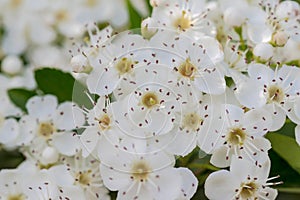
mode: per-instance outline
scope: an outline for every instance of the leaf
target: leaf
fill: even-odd
[[[270,141],[272,145],[273,150],[282,158],[296,171],[300,174],[300,147],[293,138],[277,133],[268,133],[266,136]]]
[[[14,88],[16,89],[11,89],[7,91],[8,95],[10,99],[16,106],[20,108],[24,111],[26,111],[26,102],[32,97],[36,95],[37,94],[33,91],[30,91],[23,88]]]
[[[139,29],[141,25],[142,17],[140,15],[133,6],[130,0],[126,0],[128,11],[129,13],[130,29]]]
[[[0,161],[4,161],[2,162],[0,162],[0,171],[1,169],[5,169],[16,168],[23,160],[24,162],[25,157],[19,152],[17,150],[9,151],[2,149],[0,151]]]
[[[69,101],[73,101],[77,103],[77,104],[81,106],[83,105],[88,108],[89,108],[93,105],[92,104],[85,92],[87,90],[85,86],[81,83],[76,80],[75,79],[70,73],[67,73],[57,69],[49,68],[44,68],[35,71],[35,78],[39,89],[45,94],[51,94],[57,96],[59,102]]]

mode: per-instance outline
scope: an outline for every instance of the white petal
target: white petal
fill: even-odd
[[[100,136],[96,128],[92,127],[88,127],[80,136],[80,140],[82,148],[82,154],[85,158],[92,153],[95,149],[97,144],[100,137]]]
[[[17,138],[20,132],[18,122],[14,119],[8,119],[3,122],[2,126],[0,126],[0,143],[4,144],[12,142]]]
[[[267,104],[265,107],[270,113],[272,115],[273,121],[272,125],[269,130],[270,131],[275,131],[280,129],[284,124],[286,119],[286,115],[285,112],[280,106],[272,104]]]
[[[214,151],[211,157],[211,158],[210,162],[214,165],[218,167],[225,168],[223,167],[228,167],[230,164],[231,159],[231,155],[229,153],[229,156],[227,160],[226,157],[228,155],[226,155],[228,148],[229,147],[223,146],[222,147]]]
[[[234,178],[228,171],[224,170],[219,170],[221,171],[214,172],[210,174],[206,180],[204,187],[205,189],[205,194],[209,199],[216,200],[232,199],[234,197],[236,185],[236,181]]]
[[[61,130],[71,130],[83,125],[85,121],[85,117],[82,111],[74,104],[70,102],[65,102],[61,104],[60,104],[57,109],[54,124],[56,127],[57,128]]]
[[[53,145],[60,153],[64,155],[71,156],[75,154],[78,149],[80,149],[80,143],[79,139],[77,135],[71,132],[66,132],[60,135],[52,137],[53,140]]]
[[[98,69],[94,70],[89,76],[87,80],[87,85],[90,92],[93,93],[97,94],[101,96],[107,95],[111,93],[116,87],[119,81],[119,76],[115,69],[111,68],[107,68],[107,71],[104,70],[102,71]]]
[[[65,199],[86,199],[85,194],[83,190],[80,186],[66,186],[68,187],[64,187],[60,189],[64,192],[61,194],[60,193],[60,198]]]
[[[180,175],[180,171],[179,171],[174,168],[167,168],[160,171],[154,172],[153,175],[152,181],[154,182],[157,187],[152,189],[152,193],[154,198],[163,200],[164,199],[174,199],[180,195],[181,183]]]
[[[46,121],[53,118],[55,114],[56,109],[58,104],[57,102],[57,98],[54,96],[50,95],[46,95],[42,97],[38,96],[35,96],[29,99],[27,103],[26,102],[26,107],[29,114],[30,115],[40,120],[41,121]]]
[[[181,182],[181,194],[179,198],[181,200],[187,200],[191,199],[194,194],[196,193],[198,185],[198,181],[194,174],[193,175],[192,171],[186,168],[177,168],[176,171],[177,169],[180,173],[180,176],[182,181]]]
[[[263,84],[267,84],[271,82],[274,77],[274,72],[271,68],[266,66],[267,65],[259,64],[250,64],[248,68],[248,73],[251,78],[251,79],[256,80],[263,83]]]
[[[202,68],[202,71],[200,73],[201,78],[195,78],[195,82],[194,82],[196,86],[200,91],[210,94],[221,94],[225,92],[226,85],[224,77],[217,69],[213,70],[208,68],[209,69],[203,70]]]
[[[263,190],[262,196],[263,196],[268,193],[267,199],[270,200],[275,200],[278,194],[278,191],[275,189],[268,187],[267,187],[264,189]]]
[[[247,28],[248,35],[251,41],[253,41],[255,43],[269,42],[271,39],[272,35],[272,31],[269,27],[262,23],[252,23],[248,24],[248,30]]]
[[[63,187],[64,186],[69,186],[73,185],[75,180],[74,179],[71,175],[69,171],[67,170],[68,168],[64,165],[58,165],[51,167],[48,171],[50,176],[52,176],[52,178],[58,185]]]
[[[197,140],[197,134],[193,133],[186,133],[185,130],[184,131],[180,131],[173,135],[174,134],[169,134],[169,142],[170,142],[167,147],[168,151],[170,151],[172,154],[184,156],[191,152],[196,146]]]
[[[241,124],[243,124],[247,131],[250,135],[259,135],[261,136],[265,134],[271,127],[273,123],[272,115],[266,109],[262,108],[258,108],[249,111],[245,114],[242,120]]]
[[[130,178],[131,175],[129,173],[125,173],[114,169],[102,164],[100,166],[100,170],[101,176],[103,180],[104,184],[109,190],[114,191],[119,190],[123,188],[127,189],[132,181]]]
[[[19,136],[16,141],[16,142],[18,145],[27,144],[36,136],[37,132],[38,125],[35,118],[34,118],[30,116],[26,115],[21,118],[19,122],[20,126],[20,130],[22,130],[22,134],[19,134]]]
[[[241,104],[249,108],[254,108],[261,107],[266,103],[266,99],[263,93],[263,85],[253,80],[247,80],[247,81],[239,83],[237,86],[237,90],[235,92],[236,97]]]

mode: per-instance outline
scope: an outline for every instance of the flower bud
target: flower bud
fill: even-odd
[[[21,72],[23,66],[22,62],[18,56],[12,55],[8,55],[10,56],[7,56],[3,59],[1,67],[2,72],[7,73],[5,74],[13,75],[17,74]]]
[[[59,156],[59,154],[57,150],[55,148],[51,147],[50,147],[49,146],[45,148],[42,153],[43,163],[44,164],[49,164],[54,163],[58,160]]]
[[[157,28],[154,28],[158,26],[157,25],[155,21],[151,18],[149,17],[142,21],[141,27],[141,31],[142,35],[145,39],[149,39],[157,32]]]
[[[279,31],[275,33],[272,38],[272,42],[273,42],[278,46],[284,46],[286,43],[288,39],[288,38],[287,34],[281,31]]]

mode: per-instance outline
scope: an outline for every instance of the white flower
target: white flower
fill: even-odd
[[[65,102],[59,105],[55,96],[49,95],[40,97],[36,96],[29,99],[26,105],[28,115],[23,116],[20,120],[20,125],[24,133],[18,138],[17,144],[26,146],[30,149],[29,153],[38,158],[43,164],[48,164],[50,160],[45,160],[44,156],[46,155],[52,162],[59,157],[55,154],[61,153],[65,155],[74,155],[77,149],[79,149],[79,138],[71,131],[84,123],[84,116],[80,109],[73,103],[69,102]]]
[[[55,181],[55,179],[52,174],[54,173],[50,171],[55,169],[56,168],[51,169],[47,170],[43,170],[35,172],[27,172],[27,175],[23,174],[23,190],[30,200],[51,199],[84,199],[84,196],[82,190],[78,187],[70,185],[66,185],[62,187]],[[57,172],[56,176],[58,177],[67,179],[67,178],[66,174]],[[27,178],[30,177],[30,179]]]
[[[265,107],[273,117],[273,124],[269,131],[274,131],[280,129],[283,125],[285,121],[286,115],[291,116],[291,109],[289,107],[291,103],[295,100],[296,96],[299,96],[299,79],[300,71],[297,67],[287,66],[285,65],[278,69],[272,70],[271,68],[261,64],[252,64],[248,70],[249,78],[237,84],[236,96],[240,103],[245,106],[249,108],[254,108]]]
[[[187,195],[192,196],[193,190],[188,192],[189,186],[184,185],[181,179],[182,175],[187,172],[173,168],[174,162],[174,157],[166,154],[162,152],[137,154],[128,153],[111,145],[107,142],[103,142],[102,145],[103,150],[98,152],[101,160],[100,170],[104,183],[110,190],[114,191],[118,190],[118,194],[117,199],[143,199],[147,200],[154,199],[175,199],[181,197],[181,189],[187,192]],[[197,182],[193,176],[185,175],[185,183],[190,183],[195,187],[197,186]],[[191,179],[191,182],[187,179]]]
[[[219,43],[213,38],[205,36],[202,37],[197,41],[189,37],[183,36],[177,36],[175,31],[161,30],[151,38],[150,43],[151,47],[156,50],[154,53],[154,60],[157,60],[167,66],[174,70],[174,75],[177,76],[177,80],[172,80],[175,84],[179,84],[183,83],[188,85],[192,85],[196,89],[209,94],[222,94],[225,90],[225,81],[224,76],[216,66],[216,64],[222,60],[224,55]]]
[[[91,110],[87,111],[87,119],[88,125],[84,131],[80,136],[80,140],[82,145],[82,156],[86,157],[91,154],[95,156],[94,152],[97,152],[100,147],[98,143],[101,140],[105,137],[113,144],[118,145],[123,134],[119,128],[119,126],[116,121],[112,109],[112,104],[109,103],[108,97],[100,97],[97,102]]]
[[[248,17],[247,30],[249,38],[252,42],[257,43],[266,42],[270,42],[276,46],[284,46],[290,37],[297,37],[298,33],[299,21],[298,23],[299,17],[297,13],[299,10],[299,5],[295,2],[291,3],[291,1],[283,2],[279,3],[279,1],[275,0],[276,1],[262,2],[255,8],[250,11]]]
[[[21,72],[22,70],[23,64],[21,60],[18,56],[10,55],[11,56],[6,56],[2,61],[1,66],[1,70],[5,73],[11,75],[15,75]]]
[[[271,185],[279,184],[282,182],[274,183],[266,183],[274,178],[267,178],[269,174],[270,168],[270,160],[267,160],[260,168],[252,163],[245,160],[241,160],[234,158],[230,166],[230,171],[224,170],[217,171],[210,174],[205,183],[205,193],[208,198],[214,200],[224,200],[239,199],[243,200],[250,199],[256,199],[275,200],[278,191],[267,186]]]
[[[152,14],[152,18],[157,21],[158,25],[163,29],[171,29],[190,36],[194,39],[197,40],[204,35],[215,36],[216,33],[215,28],[213,23],[206,18],[207,13],[209,9],[206,9],[206,5],[205,1],[193,0],[187,1],[175,0],[166,0],[168,1],[158,2],[153,9]]]
[[[72,157],[62,157],[61,159],[64,165],[57,165],[50,168],[49,172],[55,181],[60,187],[73,186],[73,185],[77,187],[81,190],[84,195],[85,199],[89,199],[93,200],[100,199],[107,200],[111,198],[108,195],[108,190],[104,187],[100,173],[99,169],[100,165],[99,161],[98,161],[91,157],[84,158],[79,153]]]
[[[21,170],[14,169],[12,170],[6,170],[4,169],[0,171],[0,199],[18,199],[22,200],[29,199],[27,195],[24,192],[22,182],[23,175]]]
[[[199,137],[200,148],[207,153],[212,154],[211,163],[218,167],[226,167],[230,165],[232,157],[237,157],[241,159],[249,160],[259,166],[268,157],[267,152],[271,147],[271,145],[269,141],[262,136],[267,133],[267,132],[272,123],[271,115],[266,110],[251,110],[245,113],[243,109],[233,105],[225,104],[221,110],[220,116],[213,120],[213,123],[210,127],[209,131],[203,132]]]
[[[112,37],[111,39],[104,44],[98,48],[98,53],[96,59],[97,62],[91,63],[91,64],[94,69],[90,74],[87,80],[87,85],[90,92],[93,93],[99,94],[100,96],[109,94],[113,92],[120,80],[134,81],[134,70],[136,66],[139,62],[143,62],[143,51],[137,51],[137,49],[144,48],[146,45],[146,40],[143,39],[142,36],[136,35],[129,32],[125,32]]]

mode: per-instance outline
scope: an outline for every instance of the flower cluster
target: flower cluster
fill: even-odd
[[[204,184],[205,194],[209,199],[271,199],[277,198],[277,190],[270,187],[283,182],[268,182],[280,176],[269,178],[271,163],[269,152],[273,145],[265,135],[280,130],[288,120],[295,124],[294,139],[298,150],[300,145],[300,38],[298,33],[300,24],[300,5],[293,1],[269,0],[265,1],[227,0],[206,1],[202,0],[149,0],[152,7],[151,16],[143,20],[139,28],[120,32],[115,32],[127,22],[127,1],[116,0],[106,1],[96,0],[58,1],[53,2],[45,0],[33,4],[30,0],[4,0],[0,9],[4,32],[1,49],[5,56],[1,63],[1,70],[5,75],[0,75],[1,106],[0,111],[0,144],[7,150],[18,149],[26,158],[16,169],[0,171],[0,199],[105,199],[111,199],[111,192],[116,191],[118,200],[128,199],[157,200],[169,199],[174,200],[191,199],[202,185],[198,183],[197,174],[188,163],[181,165],[183,159],[199,152],[198,161],[203,157],[209,158],[208,166],[215,171],[208,175]],[[34,80],[32,67],[23,67],[25,61],[22,53],[29,65],[53,65],[60,56],[64,63],[55,64],[59,68],[68,67],[78,80],[78,84],[86,89],[80,97],[87,96],[89,104],[82,103],[75,94],[71,100],[64,91],[55,91],[46,85],[42,87],[36,73]],[[24,105],[8,96],[5,91],[22,86],[30,91]],[[67,59],[60,52],[68,48],[72,58]],[[143,3],[135,3],[146,16],[147,11]],[[64,83],[52,83],[57,85],[56,90],[65,88]],[[73,45],[68,45],[67,37],[72,37]],[[102,27],[102,22],[110,22],[111,26]],[[49,54],[49,61],[42,60]],[[54,47],[60,50],[53,53]]]

